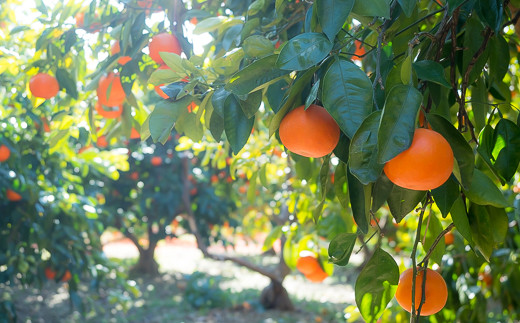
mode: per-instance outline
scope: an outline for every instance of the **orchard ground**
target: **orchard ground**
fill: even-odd
[[[300,273],[294,272],[284,280],[284,284],[296,306],[296,312],[287,312],[264,310],[257,300],[262,290],[269,284],[269,278],[229,262],[221,262],[204,258],[191,235],[182,236],[164,241],[157,247],[156,258],[160,266],[161,278],[132,277],[141,293],[138,297],[127,296],[127,302],[112,303],[111,297],[125,292],[119,288],[103,290],[98,299],[90,303],[92,307],[84,319],[78,312],[71,312],[67,284],[46,283],[41,290],[35,288],[10,290],[16,300],[16,308],[21,322],[75,322],[79,321],[96,322],[242,322],[303,322],[344,322],[343,311],[348,305],[355,305],[353,285],[358,273],[355,268],[363,261],[361,256],[352,257],[352,264],[344,268],[337,268],[334,275],[320,284],[311,283]],[[260,236],[254,241],[237,240],[234,250],[230,247],[216,246],[209,248],[212,252],[220,254],[225,253],[246,258],[250,261],[267,266],[276,264],[277,256],[262,255],[262,237]],[[130,241],[117,235],[103,235],[105,255],[126,269],[136,262],[138,251]],[[204,287],[205,282],[218,282],[218,286],[212,286],[223,291],[221,298],[227,305],[215,307],[214,299],[197,309],[186,300],[189,284],[197,284],[200,294],[209,293],[208,286]],[[87,294],[85,288],[81,294]]]

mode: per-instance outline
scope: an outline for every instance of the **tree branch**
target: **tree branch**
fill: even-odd
[[[429,249],[426,255],[422,261],[417,265],[419,266],[423,266],[423,264],[427,263],[433,252],[433,251],[442,238],[450,231],[451,231],[454,226],[454,223],[451,223],[446,229],[441,232],[432,245]]]

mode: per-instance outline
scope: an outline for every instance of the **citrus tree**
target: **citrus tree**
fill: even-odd
[[[513,208],[520,156],[517,100],[518,36],[514,30],[520,18],[517,1],[499,0],[372,0],[336,0],[124,1],[98,0],[83,8],[80,4],[58,5],[53,9],[38,1],[39,25],[2,28],[7,46],[17,48],[18,39],[36,39],[34,50],[19,57],[10,51],[3,52],[2,69],[14,68],[12,62],[27,64],[26,73],[17,75],[15,88],[10,94],[32,99],[25,107],[35,107],[45,101],[55,119],[69,122],[50,131],[51,149],[65,149],[72,140],[80,148],[94,141],[97,148],[132,136],[132,128],[145,140],[150,139],[159,144],[166,144],[173,128],[193,142],[223,141],[237,157],[267,163],[261,156],[248,154],[253,129],[268,128],[264,141],[280,142],[286,147],[288,171],[275,172],[284,192],[274,209],[287,209],[289,216],[273,228],[271,243],[284,232],[288,233],[283,254],[288,265],[304,272],[313,268],[331,272],[324,258],[339,266],[347,265],[357,240],[366,257],[355,284],[357,312],[367,321],[375,322],[383,315],[397,319],[398,312],[383,312],[394,297],[415,323],[420,315],[435,315],[436,320],[484,320],[471,313],[485,308],[487,294],[501,300],[497,313],[516,319],[519,295],[514,288],[520,273],[514,262],[518,254],[518,214]],[[244,163],[249,180],[272,189],[263,179],[267,168]],[[3,2],[2,15],[14,22],[15,1]],[[477,298],[462,292],[461,286],[474,286],[481,276]],[[509,278],[485,285],[490,273]],[[393,256],[402,256],[406,250],[405,268],[400,268]],[[444,237],[455,228],[455,244],[447,244]],[[300,252],[311,248],[312,260],[300,260]],[[328,255],[321,252],[328,241]]]

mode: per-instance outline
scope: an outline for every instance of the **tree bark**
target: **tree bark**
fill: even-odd
[[[129,271],[133,275],[143,275],[150,276],[154,277],[159,275],[158,264],[154,258],[155,250],[155,246],[150,245],[150,247],[146,249],[142,248],[139,254],[139,258],[137,264]]]
[[[260,298],[260,302],[265,309],[274,309],[284,311],[294,311],[294,306],[292,302],[289,297],[287,290],[283,287],[282,283],[277,281],[271,280],[271,282],[262,292]]]

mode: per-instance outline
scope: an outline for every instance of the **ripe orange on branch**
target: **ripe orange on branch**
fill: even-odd
[[[163,60],[158,53],[165,52],[174,53],[180,56],[182,49],[178,40],[174,35],[167,33],[161,33],[153,37],[149,45],[149,50],[150,56],[156,63],[160,64],[164,64]]]
[[[304,256],[306,257],[301,257],[297,259],[296,268],[303,274],[310,274],[321,268],[318,261],[315,257],[309,256]]]
[[[10,152],[9,148],[5,145],[1,145],[0,148],[0,162],[3,162],[7,160],[10,156]]]
[[[121,81],[119,76],[113,73],[110,73],[106,76],[101,77],[98,85],[97,92],[99,103],[105,106],[119,106],[125,101],[126,95],[123,89]]]
[[[432,315],[438,312],[445,306],[448,295],[447,286],[442,276],[432,269],[426,269],[425,296],[420,315],[425,316]],[[412,292],[413,270],[412,268],[406,270],[401,274],[395,296],[397,301],[402,308],[411,313],[412,303]],[[422,286],[425,274],[425,271],[418,271],[415,287],[415,312],[418,308],[421,301],[422,293]]]
[[[46,99],[50,99],[58,94],[60,88],[57,80],[52,76],[46,73],[39,73],[32,77],[29,83],[29,88],[33,96]]]
[[[410,147],[386,163],[384,167],[384,171],[389,180],[401,187],[413,190],[429,190],[437,188],[446,182],[450,176],[453,170],[454,160],[454,155],[450,145],[446,139],[436,132],[428,129],[418,128],[415,131],[412,143]]]
[[[322,157],[332,152],[338,143],[340,136],[340,130],[338,125],[329,113],[322,106],[311,104],[306,111],[303,105],[289,112],[283,119],[280,124],[279,133],[282,144],[289,150],[297,154],[307,157],[313,157],[315,158]]]

